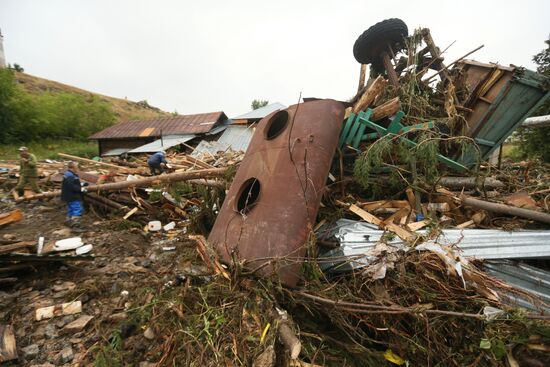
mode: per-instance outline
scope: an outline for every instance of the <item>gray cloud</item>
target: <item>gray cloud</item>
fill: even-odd
[[[486,47],[474,55],[477,60],[519,65],[534,69],[531,57],[545,47],[543,42],[550,33],[548,18],[550,3],[546,1],[522,1],[521,6],[511,1],[462,1],[458,2],[426,1],[272,1],[201,1],[71,0],[0,0],[0,27],[4,35],[4,46],[8,62],[21,64],[28,73],[111,96],[147,101],[165,110],[183,113],[195,113],[223,110],[230,115],[238,115],[249,110],[251,99],[258,98],[290,104],[296,103],[299,95],[346,99],[353,95],[357,82],[359,67],[352,54],[352,46],[358,35],[371,25],[386,18],[398,17],[404,20],[411,30],[419,26],[429,27],[437,44],[443,48],[456,40],[445,56],[448,62],[484,43]]]

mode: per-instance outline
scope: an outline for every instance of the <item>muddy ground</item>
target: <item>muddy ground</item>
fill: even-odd
[[[159,292],[176,284],[182,279],[182,272],[189,270],[190,262],[195,256],[195,251],[181,235],[184,230],[178,229],[169,233],[147,233],[141,228],[127,228],[129,222],[118,220],[104,220],[100,214],[87,210],[83,220],[84,232],[74,233],[64,225],[65,207],[58,199],[45,202],[24,203],[17,206],[26,215],[23,220],[0,229],[0,239],[37,240],[39,236],[45,237],[46,243],[74,236],[81,236],[84,243],[93,245],[94,260],[33,263],[29,269],[17,274],[18,280],[14,286],[0,288],[0,322],[12,325],[15,331],[19,361],[13,361],[11,365],[30,366],[70,365],[83,366],[95,362],[104,345],[112,342],[114,337],[120,338],[126,351],[132,350],[134,365],[147,365],[147,361],[154,355],[158,331],[147,330],[147,325],[137,325],[126,312],[148,304]],[[35,309],[75,301],[82,301],[82,312],[72,315],[61,316],[35,322]],[[85,315],[94,316],[82,330],[67,329],[66,326]],[[163,247],[176,248],[164,251]]]

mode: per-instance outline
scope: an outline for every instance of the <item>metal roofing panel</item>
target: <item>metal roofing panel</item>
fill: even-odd
[[[459,249],[462,256],[484,259],[550,258],[550,230],[530,230],[509,232],[498,230],[472,229],[445,229],[440,237],[434,240],[426,241],[443,245],[454,245]],[[363,266],[370,261],[368,254],[381,239],[385,232],[370,224],[364,222],[341,219],[336,222],[336,227],[323,229],[326,233],[334,235],[340,244],[339,248],[330,251],[322,257],[337,257],[356,258],[356,261],[346,263],[340,271],[350,270],[354,268]],[[398,237],[387,243],[405,249],[405,244]],[[327,262],[321,266],[325,271],[336,264],[336,263]],[[347,262],[340,258],[339,263]],[[421,234],[427,231],[416,231]],[[317,236],[323,236],[322,232]]]
[[[241,125],[229,125],[217,141],[201,141],[194,150],[191,155],[195,157],[206,153],[207,152],[213,155],[220,151],[225,151],[229,149],[236,151],[241,151],[246,152],[252,138],[255,128]]]
[[[166,136],[161,139],[158,139],[150,143],[141,146],[131,150],[127,153],[149,153],[153,152],[164,151],[172,147],[186,142],[196,137],[196,135],[177,135],[175,136]]]
[[[517,263],[506,260],[500,260],[498,261],[489,261],[484,263],[482,267],[484,271],[496,278],[502,280],[516,288],[526,291],[543,300],[547,304],[543,305],[537,305],[536,300],[532,300],[515,293],[507,293],[501,296],[505,296],[508,302],[516,304],[523,307],[535,310],[542,307],[546,312],[550,312],[550,272],[521,263]]]
[[[91,139],[116,139],[133,138],[143,136],[159,137],[162,135],[172,135],[195,134],[207,133],[213,128],[227,119],[226,115],[222,111],[210,113],[159,118],[150,120],[141,120],[121,122],[105,129],[89,137]]]
[[[101,155],[103,156],[118,156],[129,151],[131,149],[129,148],[114,148],[116,149],[112,149],[108,150]]]
[[[276,103],[273,103],[257,109],[236,117],[232,118],[233,119],[261,119],[273,112],[280,110],[286,109],[288,107],[278,102],[274,102]]]

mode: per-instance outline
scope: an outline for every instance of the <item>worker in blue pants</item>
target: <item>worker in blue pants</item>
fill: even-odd
[[[67,170],[64,174],[62,184],[61,195],[61,199],[67,203],[67,223],[70,227],[77,228],[81,228],[81,219],[84,210],[83,205],[83,194],[87,192],[87,183],[82,184],[78,175],[78,163],[74,162],[69,162],[67,166]]]
[[[150,156],[147,162],[150,169],[151,175],[157,175],[162,173],[167,169],[165,168],[169,168],[168,163],[165,157],[165,153],[161,151],[155,153]]]

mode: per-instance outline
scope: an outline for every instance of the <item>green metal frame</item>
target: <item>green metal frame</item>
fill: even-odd
[[[345,146],[350,146],[357,150],[361,142],[367,140],[373,140],[381,138],[391,139],[396,136],[410,147],[416,147],[417,143],[403,136],[413,130],[432,129],[434,126],[433,121],[426,123],[409,126],[405,126],[400,123],[401,119],[405,116],[405,112],[399,111],[393,119],[387,128],[381,126],[374,122],[369,120],[373,112],[371,108],[357,114],[351,113],[345,123],[340,136],[339,143],[340,150]],[[437,157],[438,161],[457,171],[467,171],[468,167],[438,153]],[[365,133],[367,128],[374,130],[374,133]]]

